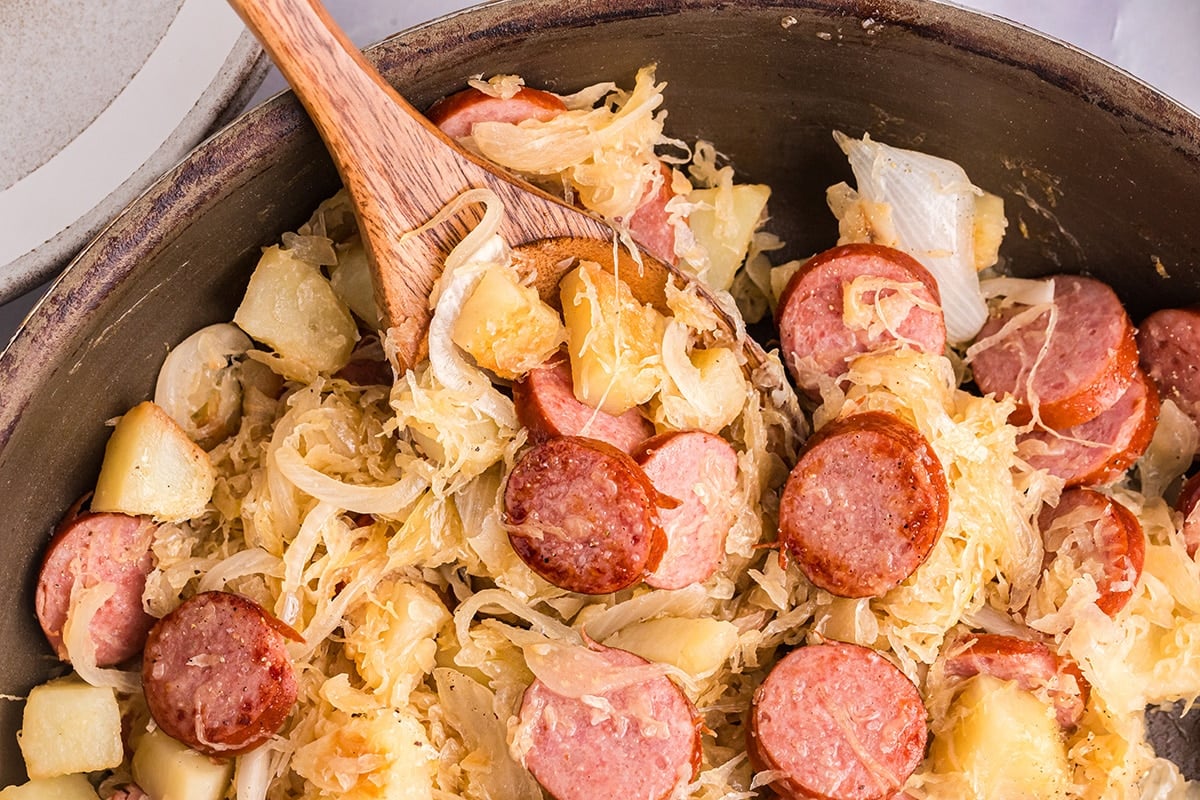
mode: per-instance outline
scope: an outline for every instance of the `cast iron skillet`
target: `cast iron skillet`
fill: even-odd
[[[851,175],[829,132],[835,128],[952,158],[981,186],[1004,196],[1011,226],[1002,252],[1012,272],[1025,276],[1082,270],[1114,285],[1137,320],[1156,307],[1200,301],[1200,119],[1138,82],[1079,52],[1021,29],[957,8],[919,0],[810,0],[799,2],[692,0],[505,0],[411,30],[372,49],[371,56],[405,95],[422,108],[478,73],[520,72],[530,84],[565,91],[607,78],[630,82],[637,67],[655,61],[667,88],[670,135],[713,140],[748,180],[772,184],[773,229],[789,241],[789,255],[806,255],[833,244],[837,229],[823,202],[823,189]],[[157,370],[168,347],[205,324],[230,319],[261,248],[300,224],[339,183],[314,131],[293,98],[286,94],[242,117],[192,154],[121,215],[59,280],[0,359],[0,492],[4,540],[0,574],[0,695],[19,696],[61,669],[44,641],[32,612],[33,585],[44,542],[65,509],[93,485],[108,430],[103,423],[151,394]],[[20,726],[21,702],[0,701],[0,786],[24,779],[13,733]],[[1172,748],[1192,777],[1200,777],[1195,751],[1168,721],[1155,722],[1160,753]]]

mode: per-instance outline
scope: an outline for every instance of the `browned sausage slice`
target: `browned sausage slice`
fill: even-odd
[[[475,123],[484,121],[518,123],[527,119],[549,120],[567,108],[559,96],[540,90],[523,87],[510,98],[495,97],[472,87],[448,96],[434,103],[425,115],[445,133],[454,139],[469,136]]]
[[[811,258],[790,279],[780,299],[777,317],[783,359],[798,387],[812,398],[818,398],[820,379],[843,375],[854,356],[890,347],[900,340],[926,353],[943,353],[946,342],[946,331],[936,280],[922,265],[902,251],[875,244],[851,244],[832,248]],[[904,302],[883,315],[884,325],[876,313],[868,325],[848,326],[844,313],[844,293],[854,280],[877,278],[905,286],[916,303]],[[902,297],[894,288],[866,292],[864,299],[881,307]]]
[[[1114,405],[1092,420],[1056,433],[1041,428],[1019,436],[1025,460],[1035,469],[1045,469],[1051,474],[1063,479],[1067,486],[1108,484],[1119,479],[1147,449],[1157,427],[1160,406],[1158,393],[1152,381],[1139,369],[1131,386]]]
[[[1142,366],[1156,384],[1165,399],[1171,399],[1195,422],[1200,426],[1200,308],[1161,309],[1145,319],[1139,327],[1136,339]]]
[[[644,443],[634,457],[658,491],[680,501],[681,506],[660,511],[660,520],[667,539],[666,551],[659,565],[645,580],[653,588],[676,589],[707,580],[724,560],[726,536],[734,518],[733,495],[737,487],[737,454],[725,440],[701,430],[663,433]]]
[[[660,170],[663,180],[657,189],[648,190],[637,209],[629,216],[628,223],[630,233],[636,242],[665,263],[674,264],[676,260],[675,247],[675,230],[671,223],[667,205],[675,196],[671,186],[672,179],[671,168],[662,163]]]
[[[980,633],[970,635],[964,640],[948,648],[944,668],[947,678],[964,679],[985,673],[1002,680],[1015,682],[1021,689],[1045,695],[1045,699],[1054,706],[1059,724],[1067,731],[1077,727],[1086,707],[1090,692],[1090,687],[1074,660],[1058,656],[1043,642],[1008,635]]]
[[[559,437],[526,450],[510,472],[504,494],[504,519],[514,551],[530,568],[557,587],[587,594],[606,594],[631,586],[657,567],[667,543],[658,519],[658,494],[642,469],[626,454],[606,443],[582,437]]]
[[[513,386],[513,396],[519,420],[528,429],[530,440],[536,444],[558,436],[583,436],[603,441],[629,454],[640,444],[654,434],[654,426],[634,408],[618,416],[611,415],[587,405],[575,397],[569,363],[565,356],[560,354],[528,373]]]
[[[1110,616],[1115,616],[1129,601],[1140,578],[1145,558],[1145,536],[1140,522],[1134,514],[1114,499],[1092,489],[1074,488],[1064,491],[1057,506],[1044,509],[1038,519],[1044,540],[1047,565],[1056,559],[1070,559],[1071,571],[1086,570],[1094,577],[1099,594],[1096,605]]]
[[[931,446],[915,428],[894,415],[870,410],[831,422],[810,439],[785,484],[779,512],[779,540],[813,584],[836,595],[847,597],[876,596],[901,583],[925,560],[943,530],[948,512],[948,490],[944,471]]]
[[[116,513],[94,513],[72,516],[61,523],[49,545],[40,570],[35,597],[36,613],[46,637],[61,659],[69,658],[62,639],[73,591],[108,582],[115,591],[96,612],[89,626],[89,636],[95,647],[96,662],[100,666],[110,666],[121,663],[139,653],[155,620],[144,609],[142,599],[147,577],[155,563],[150,549],[156,527],[149,519]]]
[[[976,346],[984,346],[971,357],[975,380],[983,394],[1012,395],[1019,403],[1010,420],[1015,424],[1024,424],[1033,418],[1031,405],[1036,398],[1038,414],[1043,424],[1058,431],[1089,421],[1114,405],[1133,383],[1138,360],[1134,329],[1113,289],[1098,280],[1074,275],[1055,275],[1053,303],[1058,312],[1054,327],[1047,337],[1050,312],[1003,331],[1006,324],[1029,307],[1017,305],[990,316],[977,337]],[[1046,350],[1040,364],[1037,360],[1044,346]],[[1037,369],[1030,381],[1030,373],[1036,363]]]
[[[529,744],[523,763],[555,800],[660,800],[677,795],[696,774],[702,757],[698,715],[684,694],[666,677],[661,676],[600,694],[605,703],[602,712],[595,703],[559,694],[537,679],[526,689],[520,711],[520,726]],[[603,649],[599,654],[615,667],[636,667],[649,663],[637,656],[619,649]]]
[[[1200,473],[1196,473],[1186,480],[1177,499],[1176,507],[1184,516],[1182,532],[1188,555],[1195,558],[1197,550],[1200,549],[1200,512],[1197,508],[1200,502]]]
[[[284,723],[297,698],[297,679],[286,649],[286,639],[298,636],[251,600],[235,594],[215,591],[195,595],[162,619],[151,629],[143,657],[142,678],[148,709],[162,731],[198,751],[214,756],[232,756],[250,751],[274,735]]]
[[[902,672],[875,651],[855,644],[831,642],[797,648],[777,663],[754,694],[747,748],[756,767],[783,773],[770,784],[783,798],[835,800],[885,800],[898,792],[922,760],[927,737],[926,710],[916,687]]]

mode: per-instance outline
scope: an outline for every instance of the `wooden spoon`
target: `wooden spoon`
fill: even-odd
[[[471,188],[488,188],[500,197],[506,209],[500,235],[516,249],[521,269],[534,274],[543,297],[553,295],[560,279],[579,257],[594,260],[613,270],[613,228],[607,223],[525,183],[461,148],[403,99],[367,61],[316,0],[229,0],[293,87],[326,144],[353,200],[365,248],[373,267],[378,303],[398,348],[398,366],[402,371],[418,363],[427,351],[426,333],[431,314],[427,300],[447,254],[480,218],[470,215],[402,239],[405,233],[418,229],[458,195]],[[619,274],[639,300],[664,309],[664,287],[672,277],[681,285],[694,280],[642,250],[641,267],[620,247]],[[741,336],[750,371],[764,364],[767,357],[749,337]],[[716,307],[726,335],[733,339],[737,325],[720,307]]]

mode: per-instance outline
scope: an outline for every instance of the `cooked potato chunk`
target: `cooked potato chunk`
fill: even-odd
[[[132,774],[135,781],[153,800],[220,800],[225,794],[233,773],[233,760],[214,759],[193,750],[157,729],[143,736],[134,753],[132,761]]]
[[[335,372],[348,362],[357,338],[357,327],[349,311],[317,267],[294,257],[287,251],[275,246],[265,251],[252,276],[241,304],[235,313],[234,322],[251,337],[270,346],[281,358],[279,367],[287,377],[309,381],[319,372]]]
[[[557,312],[541,300],[535,288],[520,285],[513,271],[500,267],[492,267],[485,272],[463,305],[451,331],[451,338],[454,343],[473,357],[478,365],[505,379],[515,379],[541,364],[555,353],[565,340],[565,331]]]
[[[96,511],[112,511],[135,515],[149,515],[164,521],[181,521],[200,514],[211,498],[215,483],[215,472],[208,456],[168,414],[152,402],[145,401],[122,416],[107,444],[91,507]]]
[[[605,641],[606,645],[627,650],[650,661],[674,665],[696,678],[713,674],[729,657],[737,643],[738,633],[736,626],[730,622],[705,618],[662,617],[626,626]]]
[[[121,717],[115,693],[111,688],[94,687],[74,677],[69,677],[52,681],[34,688],[30,693],[24,711],[21,730],[18,736],[28,775],[35,780],[118,767],[123,758]]]
[[[938,773],[962,775],[965,796],[982,800],[996,798],[1037,798],[1041,800],[1064,797],[1070,776],[1064,739],[1053,709],[1046,703],[1016,685],[984,674],[970,679],[954,702],[948,715],[948,730],[935,736],[930,753],[934,767]]]
[[[749,246],[767,203],[770,193],[769,186],[756,184],[733,185],[730,189],[715,188],[694,190],[688,196],[689,202],[703,204],[689,215],[688,223],[698,243],[704,247],[709,259],[709,266],[702,276],[713,287],[726,291],[731,286],[735,273],[746,257]]]
[[[10,786],[0,789],[0,800],[98,800],[98,795],[84,774],[77,773],[53,778],[31,780],[23,784]]]
[[[639,303],[633,296],[627,285],[593,262],[585,262],[562,279],[560,288],[575,394],[580,401],[614,415],[621,414],[653,397],[662,383],[660,347],[666,320],[653,308]]]

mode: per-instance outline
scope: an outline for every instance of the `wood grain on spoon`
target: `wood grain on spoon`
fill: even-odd
[[[352,197],[364,243],[373,267],[378,303],[397,346],[398,366],[403,370],[417,364],[427,351],[426,332],[431,314],[427,300],[446,256],[478,220],[481,213],[467,213],[450,222],[405,238],[441,211],[454,198],[471,188],[488,188],[498,195],[506,208],[499,234],[516,249],[521,268],[534,274],[544,297],[552,292],[574,258],[585,257],[617,270],[639,300],[664,308],[664,287],[672,275],[681,283],[692,280],[643,251],[641,269],[624,249],[614,268],[611,225],[508,175],[458,146],[401,97],[366,60],[316,0],[228,0],[275,61],[310,115]],[[746,337],[743,342],[751,368],[759,365],[766,356]],[[722,312],[727,334],[733,333],[734,323]]]

